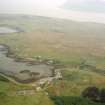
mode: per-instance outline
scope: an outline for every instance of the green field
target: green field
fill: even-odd
[[[54,105],[54,102],[53,104],[52,100],[49,99],[47,95],[46,97],[46,94],[42,91],[39,92],[35,91],[35,88],[31,87],[33,86],[25,85],[17,85],[10,82],[4,78],[5,77],[0,76],[0,105]],[[19,91],[20,91],[23,90],[34,90],[34,92],[32,95],[28,94],[26,95],[22,95],[20,94],[19,96]]]
[[[101,88],[105,88],[105,53],[105,26],[104,24],[75,22],[74,21],[57,19],[53,18],[49,18],[37,16],[15,15],[0,15],[0,26],[17,27],[23,30],[23,32],[18,33],[0,34],[0,44],[4,44],[9,46],[12,53],[15,57],[26,58],[34,58],[41,55],[41,59],[46,59],[50,58],[53,59],[61,64],[65,66],[62,70],[63,79],[61,80],[57,80],[53,81],[50,85],[46,86],[42,91],[37,92],[31,84],[16,84],[7,80],[3,77],[0,77],[0,105],[104,105],[105,103],[96,103],[84,98],[81,96],[81,92],[86,88],[90,86],[95,86],[101,89]],[[35,94],[29,95],[20,95],[14,94],[18,91],[22,90],[35,90]],[[49,95],[46,95],[46,91],[47,91]]]

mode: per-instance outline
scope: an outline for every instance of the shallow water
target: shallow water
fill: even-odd
[[[18,78],[19,80],[23,80],[32,79],[33,77],[34,76],[30,75],[31,72],[40,73],[39,75],[36,75],[36,77],[41,77],[46,76],[48,77],[52,75],[52,71],[51,70],[52,66],[44,64],[32,65],[27,65],[27,63],[21,62],[17,62],[13,59],[6,56],[6,54],[8,51],[8,50],[5,46],[1,45],[0,46],[0,72],[6,75],[12,76]],[[26,70],[30,71],[28,73],[26,72],[22,73],[20,72],[25,70]]]
[[[0,28],[0,34],[4,34],[11,33],[20,32],[17,30],[9,27],[5,27],[3,26],[1,27]]]

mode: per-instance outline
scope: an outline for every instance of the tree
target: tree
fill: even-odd
[[[99,101],[100,99],[100,92],[98,88],[96,87],[90,87],[86,88],[82,93],[82,96],[90,99],[93,101]]]
[[[101,102],[105,102],[105,89],[102,89],[100,92],[100,100]]]

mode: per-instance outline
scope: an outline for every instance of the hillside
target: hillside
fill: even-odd
[[[91,86],[95,86],[101,89],[101,88],[105,88],[105,33],[105,25],[103,24],[84,22],[79,22],[67,20],[37,16],[17,15],[0,15],[0,27],[2,31],[0,34],[0,44],[4,45],[8,45],[10,53],[16,57],[16,58],[35,59],[35,58],[40,56],[41,60],[52,59],[56,62],[63,66],[61,69],[61,71],[63,78],[62,80],[54,80],[50,85],[46,86],[42,86],[42,91],[38,92],[37,92],[30,97],[31,96],[20,96],[14,95],[14,91],[15,92],[23,90],[34,90],[32,85],[28,84],[25,85],[21,84],[21,86],[18,84],[13,84],[15,83],[0,80],[1,83],[0,88],[1,96],[0,101],[1,105],[4,105],[4,102],[6,102],[5,105],[21,105],[19,104],[26,105],[54,105],[54,101],[57,105],[70,105],[69,102],[72,105],[75,105],[72,103],[77,102],[77,105],[105,105],[101,103],[96,103],[89,100],[81,97],[81,92],[87,87]],[[4,29],[8,29],[6,33],[2,33]],[[7,96],[8,94],[12,94],[12,96]],[[48,95],[44,94],[48,91]],[[11,32],[13,28],[15,31]],[[2,97],[5,97],[3,101]],[[10,64],[7,61],[8,65]],[[0,69],[2,69],[1,66]]]

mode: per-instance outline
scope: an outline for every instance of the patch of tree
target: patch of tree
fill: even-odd
[[[105,103],[105,89],[102,89],[100,92],[100,101]]]
[[[54,101],[55,105],[65,105],[64,101],[62,100],[63,99],[57,96],[54,97],[54,96],[49,97]]]
[[[50,98],[54,101],[55,105],[105,105],[105,103],[99,103],[95,102],[83,97],[71,96],[50,96]]]
[[[0,81],[7,82],[8,82],[10,81],[2,76],[0,76]]]
[[[100,89],[96,87],[88,87],[82,92],[82,96],[85,98],[87,98],[95,102],[98,102],[105,103],[105,88]]]

